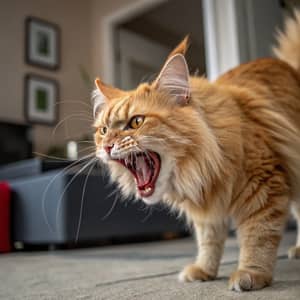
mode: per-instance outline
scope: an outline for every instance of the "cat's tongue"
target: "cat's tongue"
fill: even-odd
[[[150,196],[154,193],[156,181],[158,177],[160,170],[160,158],[158,154],[150,151],[146,153],[139,154],[135,159],[134,167],[131,171],[135,177],[138,190],[140,195],[145,198]]]
[[[136,174],[137,185],[139,189],[141,189],[147,185],[151,180],[152,174],[151,168],[149,166],[150,163],[145,156],[142,155],[137,157],[135,163],[136,171],[135,175]]]
[[[147,151],[147,153],[140,153],[133,155],[135,156],[130,156],[131,160],[130,161],[122,159],[116,160],[129,170],[133,175],[135,177],[137,188],[141,197],[150,197],[154,192],[156,181],[159,175],[160,171],[160,167],[161,163],[159,154],[151,151]]]

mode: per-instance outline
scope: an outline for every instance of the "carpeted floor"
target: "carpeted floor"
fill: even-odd
[[[275,273],[275,279],[272,286],[261,291],[239,294],[227,290],[228,277],[236,266],[238,251],[236,240],[231,237],[227,242],[225,251],[218,279],[212,282],[178,283],[177,274],[185,264],[192,262],[196,252],[194,241],[189,238],[179,240],[86,249],[44,252],[24,252],[0,255],[0,299],[23,299],[107,299],[111,300],[128,299],[156,299],[160,300],[169,299],[258,299],[287,300],[300,299],[300,260],[288,260],[285,255],[288,247],[294,243],[295,233],[290,233],[285,235],[279,251],[279,258]]]

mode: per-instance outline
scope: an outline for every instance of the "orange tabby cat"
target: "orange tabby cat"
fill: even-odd
[[[208,82],[205,78],[190,77],[184,56],[187,46],[187,38],[172,52],[155,82],[140,84],[135,91],[123,91],[106,85],[97,78],[94,98],[97,156],[108,165],[113,180],[117,182],[124,196],[134,196],[148,204],[153,204],[162,201],[185,214],[194,227],[199,249],[195,263],[184,268],[179,277],[181,281],[210,280],[216,277],[227,233],[228,218],[232,218],[237,228],[240,245],[240,255],[238,268],[231,276],[229,285],[232,290],[240,291],[258,289],[271,284],[278,245],[281,238],[291,201],[299,226],[300,222],[300,136],[300,12],[296,12],[294,19],[287,20],[285,34],[279,34],[279,45],[275,52],[279,59],[260,59],[240,66],[226,73],[215,82]],[[290,250],[289,257],[300,257],[300,234],[296,246]]]

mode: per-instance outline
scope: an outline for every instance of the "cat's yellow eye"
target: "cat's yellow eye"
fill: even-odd
[[[107,132],[107,127],[103,127],[99,128],[99,130],[101,135],[105,135]]]
[[[130,121],[129,126],[130,128],[135,129],[139,128],[144,122],[145,117],[143,116],[134,116]]]

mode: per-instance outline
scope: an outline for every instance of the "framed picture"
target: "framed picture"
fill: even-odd
[[[58,26],[54,24],[45,21],[34,17],[28,17],[25,21],[25,59],[26,63],[36,66],[54,70],[60,68],[60,31]]]
[[[59,92],[58,83],[54,80],[32,74],[26,74],[24,82],[24,111],[26,120],[30,123],[36,123],[40,124],[53,125],[57,122],[58,117],[57,100],[58,102]]]

